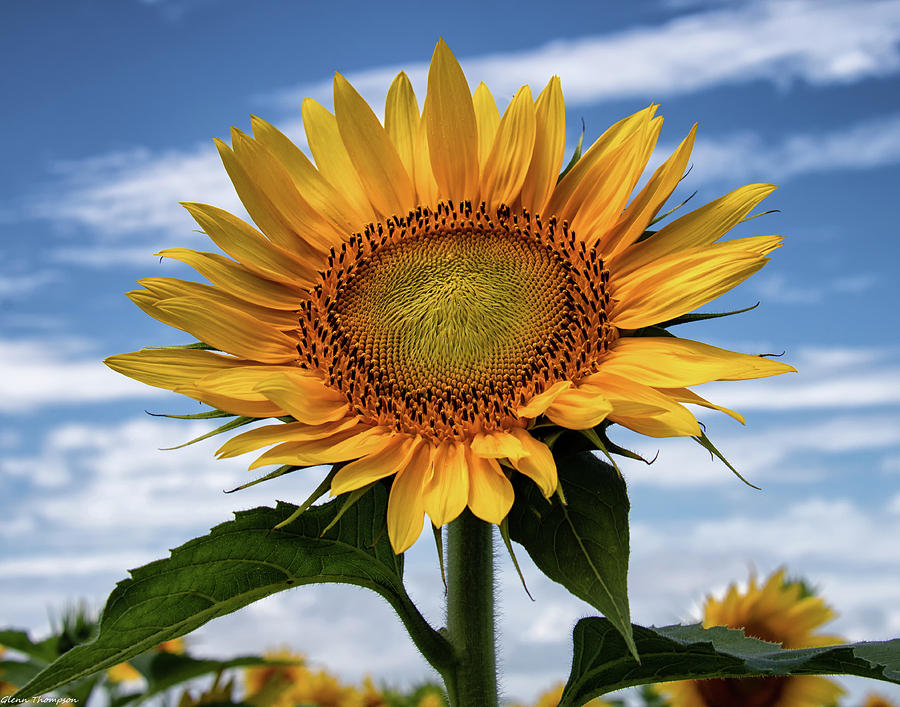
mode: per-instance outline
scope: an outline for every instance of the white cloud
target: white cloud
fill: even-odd
[[[0,398],[0,415],[34,410],[40,407],[116,400],[126,398],[142,398],[158,396],[166,393],[136,382],[110,370],[96,357],[87,355],[80,345],[69,340],[45,339],[24,339],[20,340],[0,340],[0,380],[4,381],[3,394]]]
[[[848,83],[868,77],[889,75],[900,69],[900,8],[889,0],[863,2],[847,0],[770,0],[699,12],[679,17],[659,26],[639,27],[605,35],[554,41],[536,49],[460,58],[471,85],[484,80],[499,99],[509,98],[524,83],[540,89],[554,73],[560,76],[568,105],[587,104],[617,98],[655,99],[714,87],[763,79],[783,86],[797,79],[816,85]],[[420,91],[424,88],[427,64],[384,67],[347,74],[348,78],[373,105],[381,105],[388,85],[397,72],[404,69]],[[308,95],[330,102],[331,80],[279,92],[272,100],[295,112],[300,98]]]
[[[28,294],[56,280],[58,276],[56,272],[48,270],[41,270],[29,273],[21,274],[0,273],[0,297],[7,298],[17,298]]]
[[[900,115],[889,115],[824,133],[795,134],[773,144],[757,135],[746,133],[715,139],[698,138],[691,160],[695,165],[690,178],[692,183],[725,180],[771,181],[780,182],[799,175],[846,170],[859,170],[894,164],[900,161]],[[669,150],[660,150],[660,154],[668,154]]]

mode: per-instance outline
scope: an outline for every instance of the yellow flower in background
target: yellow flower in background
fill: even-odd
[[[810,594],[803,583],[785,580],[785,569],[774,572],[760,588],[752,575],[747,590],[742,592],[733,583],[722,600],[708,597],[705,605],[703,627],[722,626],[744,629],[746,635],[794,649],[833,645],[843,643],[842,637],[813,633],[817,628],[834,618],[835,613],[821,598]],[[783,677],[695,680],[659,684],[656,689],[669,699],[669,707],[719,707],[725,705],[749,707],[830,707],[844,691],[838,684],[819,676],[796,675]]]
[[[141,679],[141,675],[130,663],[124,662],[110,668],[106,671],[107,677],[111,682],[116,683],[128,682]],[[155,647],[152,651],[159,652],[181,654],[185,652],[184,643],[182,638],[177,638],[162,643]]]
[[[863,705],[863,707],[897,707],[895,703],[878,694],[871,693],[866,696],[866,700]]]
[[[362,692],[351,686],[343,685],[338,678],[323,670],[312,670],[306,666],[303,656],[291,653],[287,648],[264,653],[266,658],[289,661],[293,664],[252,667],[244,669],[245,702],[260,707],[292,707],[299,704],[320,707],[382,707],[384,703],[368,678],[364,684]]]
[[[539,696],[534,704],[534,707],[557,707],[562,696],[564,686],[564,682],[559,682],[550,689]],[[596,698],[584,704],[584,707],[608,707],[609,703],[599,698]],[[523,705],[515,704],[508,707],[524,707]]]
[[[304,657],[285,648],[272,651],[265,651],[264,657],[271,660],[285,661],[285,665],[277,665],[257,666],[245,668],[243,672],[246,697],[245,701],[254,704],[278,707],[292,707],[293,703],[288,693],[293,686],[304,677],[306,673]]]
[[[106,363],[126,376],[178,392],[231,414],[256,418],[290,417],[236,436],[217,452],[226,458],[274,445],[250,466],[346,463],[331,482],[335,496],[393,476],[387,516],[388,533],[395,552],[403,552],[419,537],[425,513],[437,527],[454,519],[467,507],[485,522],[500,523],[514,502],[508,469],[528,475],[548,498],[557,488],[557,472],[549,448],[528,431],[539,417],[572,430],[590,429],[606,419],[653,437],[701,435],[700,425],[684,403],[714,408],[741,419],[688,389],[706,381],[760,378],[794,370],[783,363],[670,336],[634,336],[636,331],[687,314],[733,288],[763,266],[782,238],[772,235],[720,240],[775,188],[759,183],[740,188],[643,237],[682,177],[694,142],[694,129],[632,198],[663,124],[653,105],[612,125],[560,179],[566,140],[563,94],[555,76],[535,99],[526,85],[517,92],[502,116],[484,83],[472,91],[450,48],[441,40],[433,53],[422,112],[406,75],[401,72],[388,89],[384,124],[342,75],[334,78],[334,115],[310,98],[302,104],[303,125],[315,165],[275,127],[253,116],[253,137],[233,128],[231,146],[217,142],[226,170],[257,228],[212,205],[184,204],[204,232],[226,255],[176,248],[160,254],[190,265],[212,285],[159,276],[143,279],[131,299],[148,314],[197,338],[212,349],[159,348],[113,356]]]

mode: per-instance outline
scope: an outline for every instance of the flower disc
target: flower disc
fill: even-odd
[[[483,202],[477,210],[464,203],[458,214],[451,205],[439,204],[436,213],[424,208],[355,237],[328,261],[330,266],[301,312],[300,325],[303,336],[298,349],[309,365],[326,369],[329,383],[344,392],[359,415],[408,434],[420,434],[436,439],[473,437],[477,433],[516,426],[515,407],[559,380],[579,378],[589,372],[591,363],[607,350],[610,336],[605,309],[609,302],[600,258],[558,238],[555,220],[544,224],[526,212],[514,218],[504,206],[490,217]],[[588,278],[591,268],[602,274],[595,286]]]

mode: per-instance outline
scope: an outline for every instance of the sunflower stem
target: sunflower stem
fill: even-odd
[[[448,526],[447,559],[447,636],[454,649],[458,660],[454,684],[447,685],[452,707],[498,707],[495,642],[494,589],[493,565],[494,557],[492,525],[481,520],[466,510]]]

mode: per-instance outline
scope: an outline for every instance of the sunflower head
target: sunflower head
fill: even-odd
[[[814,595],[802,581],[786,580],[784,568],[775,571],[760,587],[752,574],[745,591],[731,584],[722,600],[709,596],[704,606],[703,627],[722,626],[744,630],[746,635],[791,649],[809,648],[843,643],[842,637],[815,633],[816,629],[834,618],[835,612],[819,597]],[[657,690],[668,698],[671,707],[719,707],[723,705],[743,705],[747,707],[817,707],[834,704],[844,690],[834,682],[818,676],[795,675],[779,677],[697,680],[674,682],[657,686]]]
[[[409,548],[421,531],[424,514],[439,528],[468,508],[481,519],[500,524],[513,503],[512,473],[526,474],[548,498],[557,488],[557,470],[547,440],[554,427],[583,431],[614,422],[653,437],[702,435],[686,403],[723,410],[688,388],[707,381],[755,378],[794,370],[785,364],[668,335],[660,329],[739,284],[764,265],[781,240],[777,235],[720,240],[775,188],[764,183],[744,186],[653,231],[649,229],[685,172],[696,129],[634,194],[663,124],[654,104],[610,126],[563,175],[566,123],[561,81],[554,76],[536,98],[525,85],[501,113],[484,83],[472,91],[448,45],[440,40],[432,58],[422,110],[406,75],[401,71],[388,89],[383,124],[346,78],[334,77],[334,113],[309,98],[301,106],[310,158],[272,125],[254,116],[251,136],[234,128],[230,145],[216,141],[226,169],[256,227],[213,206],[188,202],[185,207],[224,254],[181,249],[161,252],[196,269],[210,284],[165,277],[146,278],[129,297],[149,315],[191,334],[199,343],[193,348],[158,348],[110,357],[107,365],[133,378],[187,395],[231,415],[275,421],[231,438],[217,453],[224,458],[271,446],[250,466],[343,464],[330,485],[335,495],[390,481],[387,530],[396,553]]]

